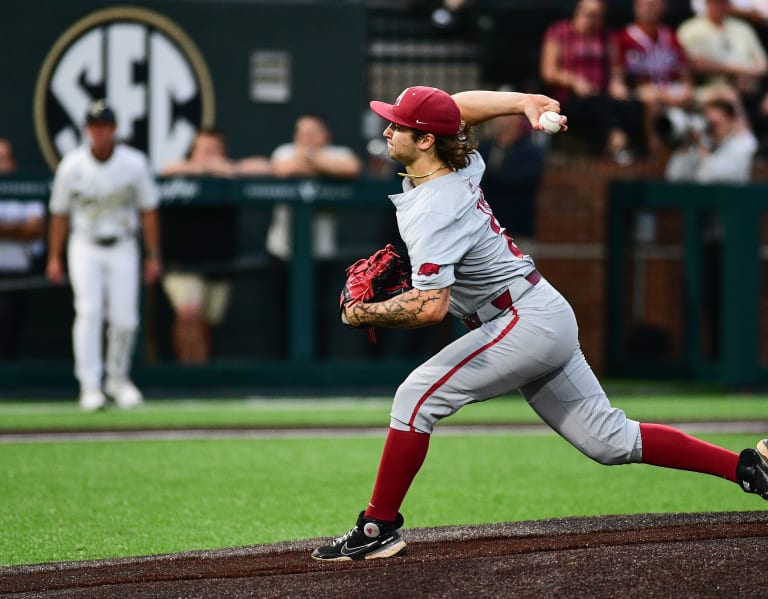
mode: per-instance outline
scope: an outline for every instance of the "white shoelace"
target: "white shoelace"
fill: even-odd
[[[347,540],[354,532],[358,530],[358,529],[357,525],[349,531],[344,535],[335,539],[333,544],[338,544],[343,542]]]

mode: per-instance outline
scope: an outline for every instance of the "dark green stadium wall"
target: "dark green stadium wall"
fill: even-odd
[[[209,74],[210,86],[204,82],[202,95],[185,105],[166,106],[171,117],[161,122],[171,134],[178,125],[214,124],[228,136],[230,153],[235,157],[270,153],[275,146],[290,139],[295,117],[304,112],[320,112],[328,118],[337,142],[359,147],[361,115],[366,108],[365,75],[365,9],[361,3],[321,2],[164,1],[136,2],[31,0],[5,5],[0,25],[0,79],[5,82],[0,101],[3,123],[0,134],[13,139],[21,165],[34,170],[51,169],[51,159],[46,153],[39,129],[49,127],[47,138],[53,138],[64,124],[77,125],[61,107],[45,68],[55,73],[63,55],[84,30],[105,32],[117,23],[136,23],[134,15],[149,11],[149,22],[140,22],[150,32],[162,30],[185,58],[199,51],[198,67]],[[127,65],[124,53],[108,44],[102,45],[100,59],[91,54],[90,71],[76,69],[60,82],[72,107],[83,103],[83,98],[103,95],[107,81],[119,67],[128,69],[137,108],[128,132],[140,146],[146,145],[146,129],[161,120],[152,110],[152,99],[174,82],[150,80],[156,64],[141,57]],[[271,57],[276,51],[289,67],[287,85],[261,86],[261,99],[253,99],[254,56]],[[276,73],[269,73],[270,61],[258,71],[267,85]],[[47,95],[47,103],[40,100],[41,90]],[[173,65],[164,72],[174,75]]]

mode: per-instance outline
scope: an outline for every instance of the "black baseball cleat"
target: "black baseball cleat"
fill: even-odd
[[[397,530],[405,523],[402,515],[398,513],[395,522],[387,522],[364,516],[365,512],[361,512],[355,526],[347,533],[341,537],[335,539],[331,544],[319,547],[312,552],[312,558],[327,561],[340,561],[384,558],[393,557],[402,553],[406,549],[406,544]]]
[[[764,499],[768,500],[768,439],[764,439],[759,441],[755,449],[744,449],[740,454],[736,473],[738,482],[745,492],[758,494]]]

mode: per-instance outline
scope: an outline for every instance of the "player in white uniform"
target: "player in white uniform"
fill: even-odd
[[[46,273],[51,282],[60,283],[64,280],[64,247],[66,242],[68,271],[73,291],[75,310],[73,341],[76,377],[80,385],[80,407],[89,411],[104,407],[107,392],[121,408],[132,408],[141,404],[144,398],[129,377],[130,367],[136,332],[139,322],[139,279],[140,253],[137,237],[138,228],[142,230],[145,250],[144,281],[153,284],[161,274],[158,214],[159,194],[145,155],[133,148],[115,143],[116,115],[103,99],[90,105],[86,118],[86,131],[88,142],[64,156],[56,171],[49,207],[51,215]],[[102,335],[105,320],[107,324],[106,368],[103,362]],[[107,374],[103,392],[101,379],[105,369]]]
[[[539,114],[550,109],[559,112],[559,103],[545,96],[505,92],[469,91],[452,96],[433,87],[406,88],[393,105],[371,101],[371,109],[391,123],[384,132],[390,157],[405,163],[403,193],[391,196],[400,232],[411,260],[413,289],[384,302],[345,304],[341,320],[353,326],[412,328],[438,323],[449,313],[461,318],[470,330],[413,371],[396,391],[389,430],[370,503],[350,532],[315,550],[311,556],[323,560],[371,559],[395,556],[406,547],[398,531],[404,521],[398,510],[426,455],[434,423],[467,405],[518,390],[546,423],[590,458],[605,465],[643,463],[711,474],[740,484],[744,490],[768,498],[768,439],[738,454],[691,437],[669,426],[635,422],[611,404],[580,350],[576,319],[568,302],[536,269],[530,256],[522,254],[493,215],[479,186],[485,167],[463,127],[505,114],[523,114],[537,130]]]

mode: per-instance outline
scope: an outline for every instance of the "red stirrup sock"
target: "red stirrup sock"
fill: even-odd
[[[403,431],[390,428],[385,444],[371,500],[365,513],[366,516],[385,521],[392,521],[396,519],[398,511],[412,482],[423,463],[427,453],[430,438],[429,434],[407,431]]]
[[[710,474],[736,482],[736,471],[738,460],[738,454],[717,446],[692,437],[675,428],[665,425],[641,423],[640,427],[642,443],[642,463],[671,468]]]

